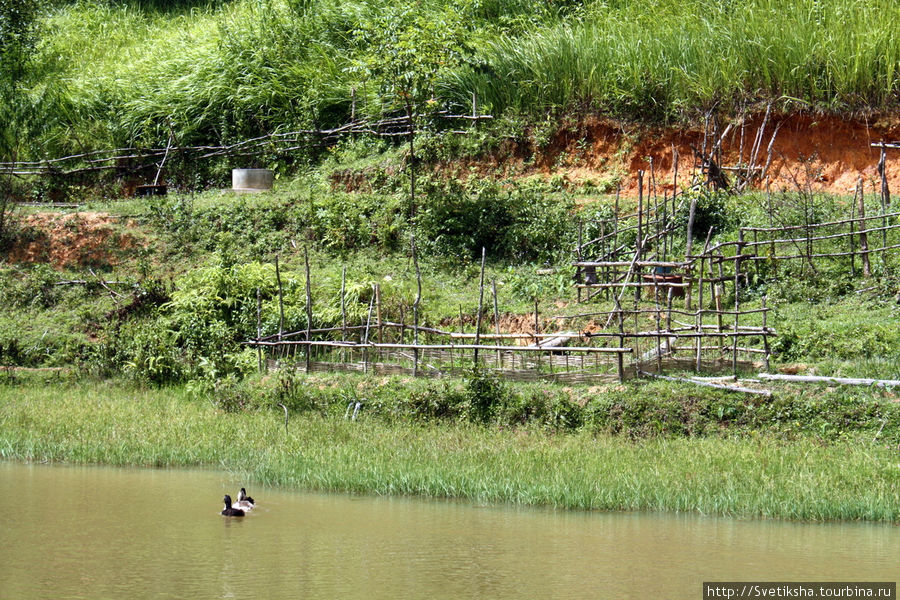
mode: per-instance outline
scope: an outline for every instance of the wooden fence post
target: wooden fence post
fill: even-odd
[[[259,287],[257,287],[256,295],[257,299],[257,335],[256,339],[257,345],[258,365],[258,369],[261,374],[263,371],[263,364],[262,349],[259,343],[261,336],[261,291]]]
[[[304,250],[305,271],[306,279],[306,309],[307,323],[306,340],[310,341],[311,328],[312,322],[311,287],[311,279],[308,253],[308,249],[305,245]],[[306,353],[306,370],[309,374],[311,367],[311,352],[312,346],[307,346]],[[279,341],[281,336],[279,334]],[[282,316],[283,319],[283,311]]]
[[[493,308],[495,327],[495,332],[499,337],[500,331],[498,303],[496,281],[494,278],[492,281]],[[502,369],[503,366],[501,350],[497,350],[497,365],[498,369]]]
[[[483,246],[482,251],[480,278],[478,312],[476,316],[476,320],[475,343],[476,347],[474,351],[473,364],[476,369],[478,366],[478,349],[477,347],[480,343],[481,326],[483,309],[484,285],[485,262],[486,252]]]
[[[859,235],[860,243],[860,251],[863,268],[863,273],[866,278],[871,277],[871,270],[868,247],[867,235],[865,231],[867,227],[865,219],[865,205],[864,190],[861,176],[858,181],[857,188],[859,190],[857,202],[858,202],[858,216],[860,220],[860,231]]]
[[[411,249],[417,281],[417,294],[415,298],[413,306],[414,314],[414,345],[417,346],[414,350],[414,368],[413,372],[414,378],[418,376],[419,351],[418,347],[419,329],[419,313],[421,298],[421,276],[417,257],[417,253],[414,234],[411,237]]]
[[[636,249],[636,262],[641,261],[643,241],[642,233],[643,217],[643,184],[644,170],[638,170],[638,188],[639,194],[638,201],[637,226]],[[639,284],[635,290],[635,302],[638,303],[640,299],[641,289]]]

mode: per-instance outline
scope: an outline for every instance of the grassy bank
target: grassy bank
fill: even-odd
[[[505,0],[481,3],[455,0],[385,3],[375,0],[242,0],[214,5],[177,0],[114,5],[98,2],[61,3],[42,15],[36,46],[25,66],[19,97],[23,119],[22,155],[35,158],[127,144],[165,145],[171,130],[180,143],[229,142],[266,132],[343,124],[354,114],[378,115],[398,109],[396,86],[404,77],[435,78],[434,99],[451,110],[468,110],[473,91],[486,112],[531,123],[543,121],[548,111],[590,110],[637,121],[689,118],[716,105],[726,112],[737,112],[749,104],[790,99],[796,106],[833,111],[888,110],[897,108],[899,44],[891,26],[898,16],[897,4],[881,0],[680,0],[668,3],[601,1],[583,3]],[[410,43],[419,55],[412,61],[396,49]],[[386,32],[394,41],[383,44],[379,32]]]
[[[898,80],[896,67],[900,46],[882,20],[886,14],[897,14],[897,4],[880,1],[751,0],[732,2],[681,0],[659,4],[636,2],[597,2],[589,4],[582,19],[534,31],[525,36],[491,39],[482,52],[489,69],[466,71],[453,82],[453,90],[475,90],[493,110],[514,108],[529,115],[552,107],[589,106],[629,118],[666,118],[722,103],[732,110],[744,102],[793,99],[806,106],[835,111],[878,106],[893,106],[897,103]]]
[[[585,428],[564,435],[539,427],[503,428],[471,424],[399,419],[389,421],[365,414],[355,422],[316,411],[292,415],[287,432],[279,413],[268,410],[225,412],[206,401],[198,401],[182,389],[138,390],[103,384],[70,384],[60,386],[0,386],[0,456],[7,459],[150,466],[211,466],[236,472],[249,480],[291,488],[468,499],[481,502],[506,502],[580,509],[621,510],[661,510],[813,520],[850,519],[893,521],[900,519],[900,493],[894,483],[900,473],[894,445],[863,441],[859,436],[827,443],[808,434],[787,440],[762,432],[739,437],[651,437],[635,440]]]

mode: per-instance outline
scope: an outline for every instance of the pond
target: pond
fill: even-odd
[[[895,581],[900,550],[900,527],[852,523],[806,524],[690,515],[574,512],[425,500],[292,492],[249,485],[224,472],[36,465],[0,462],[0,482],[5,500],[0,519],[0,543],[4,556],[0,576],[0,598],[302,598],[307,599],[380,598],[701,598],[702,581],[754,580],[775,581]],[[220,517],[222,495],[235,495],[243,484],[259,505],[243,519]]]

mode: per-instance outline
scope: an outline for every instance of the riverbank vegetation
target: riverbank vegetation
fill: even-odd
[[[542,426],[491,427],[465,422],[443,423],[429,419],[383,418],[382,408],[367,403],[355,421],[337,415],[346,397],[292,416],[286,426],[278,414],[268,411],[229,411],[195,399],[186,389],[138,390],[106,384],[82,383],[0,388],[0,456],[10,459],[150,466],[209,466],[231,470],[246,480],[298,489],[470,499],[477,502],[514,503],[594,510],[658,510],[811,520],[852,519],[892,522],[898,519],[896,443],[869,437],[869,431],[824,444],[818,436],[803,434],[786,437],[764,431],[741,436],[717,433],[692,437],[645,431],[648,423],[643,417],[633,424],[634,439],[612,434],[607,426],[592,416],[568,435]],[[350,393],[366,380],[360,377],[338,383],[320,377],[303,385],[311,398]],[[382,399],[415,396],[420,385],[391,380],[383,387],[369,385],[365,393],[383,393]],[[895,406],[888,403],[881,407],[892,421],[899,419]]]
[[[19,240],[0,276],[0,356],[5,365],[29,367],[76,366],[84,372],[125,377],[152,385],[245,376],[257,371],[257,357],[239,343],[276,332],[330,327],[365,322],[374,284],[379,284],[384,320],[410,322],[416,293],[415,271],[409,249],[411,236],[417,237],[423,290],[420,312],[422,326],[458,329],[472,331],[476,321],[480,248],[487,248],[486,282],[496,281],[500,317],[512,327],[530,323],[535,300],[557,317],[585,311],[574,299],[568,241],[577,238],[578,222],[610,211],[609,199],[601,197],[579,208],[572,193],[545,182],[424,181],[417,223],[410,216],[400,175],[388,177],[383,188],[363,194],[330,191],[325,173],[273,194],[250,197],[215,193],[177,195],[149,201],[119,201],[88,204],[86,212],[22,214]],[[815,274],[802,264],[754,270],[740,300],[744,307],[758,308],[765,297],[772,312],[769,323],[780,334],[772,341],[776,364],[822,375],[900,379],[900,313],[891,252],[872,254],[873,278],[854,276],[848,261],[820,262]],[[760,195],[732,196],[712,194],[698,204],[697,220],[719,227],[711,243],[736,238],[738,225],[767,223],[767,206],[774,203],[785,222],[793,222],[794,195],[762,202]],[[807,199],[804,210],[823,220],[840,218],[848,200],[818,193]],[[304,252],[310,257],[312,322],[307,323]],[[279,304],[275,257],[279,258],[283,304]],[[610,300],[597,300],[591,310],[609,309]],[[341,310],[341,278],[345,283],[345,307]],[[836,242],[820,251],[842,250]],[[622,199],[623,211],[635,201]]]

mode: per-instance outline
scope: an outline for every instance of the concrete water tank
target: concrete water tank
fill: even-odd
[[[269,169],[232,169],[232,190],[240,192],[260,192],[272,189],[274,177],[274,172]]]

